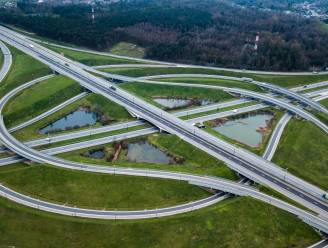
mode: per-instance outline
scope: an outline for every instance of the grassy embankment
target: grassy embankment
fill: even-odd
[[[321,112],[315,112],[316,117],[321,120],[321,121],[327,125],[328,125],[328,117],[325,113]],[[327,98],[321,101],[319,102],[328,109],[328,100]]]
[[[137,45],[125,42],[120,42],[118,43],[110,49],[109,50],[110,53],[117,55],[133,57],[138,58],[143,58],[145,55],[145,49]]]
[[[32,196],[36,198],[58,203],[81,207],[103,209],[118,209],[133,210],[164,207],[172,205],[179,204],[195,200],[209,196],[211,194],[198,187],[189,184],[185,182],[170,180],[165,180],[142,177],[125,176],[101,174],[60,169],[43,165],[36,165],[28,166],[21,164],[19,169],[14,170],[7,172],[0,172],[0,179],[1,183],[22,193]]]
[[[152,100],[157,97],[172,98],[186,99],[203,100],[209,100],[215,102],[220,102],[232,99],[234,98],[231,95],[222,91],[210,89],[197,88],[193,88],[180,86],[156,85],[143,83],[126,83],[119,85],[124,89],[130,92],[159,107],[163,108],[164,107]]]
[[[310,122],[292,119],[288,124],[279,143],[278,148],[273,159],[274,162],[284,168],[288,169],[288,171],[324,189],[328,189],[328,152],[327,154],[328,140],[327,135],[319,128]]]
[[[90,220],[54,215],[21,206],[1,198],[0,203],[0,245],[30,248],[43,247],[77,247],[81,248],[88,247],[163,247],[170,246],[178,248],[187,247],[234,247],[238,248],[255,247],[265,247],[269,248],[284,247],[290,247],[301,248],[306,247],[320,239],[319,235],[310,227],[297,218],[276,208],[249,198],[233,198],[207,208],[190,213],[165,218],[131,221],[110,221]]]
[[[8,92],[22,84],[39,77],[44,76],[51,73],[51,71],[48,67],[29,56],[20,51],[14,47],[8,46],[11,51],[13,58],[13,62],[10,70],[7,76],[0,85],[0,97],[4,96]]]
[[[132,60],[126,59],[117,58],[109,56],[95,54],[86,52],[76,51],[69,49],[43,44],[42,45],[54,51],[63,55],[68,58],[82,63],[91,66],[103,65],[112,64],[130,64],[132,63],[134,64],[138,62],[136,62]]]
[[[72,80],[63,76],[56,76],[32,86],[32,87],[26,89],[17,95],[9,101],[5,108],[4,113],[4,117],[7,127],[11,127],[15,126],[19,124],[41,114],[46,111],[69,99],[82,92],[82,87],[78,84]]]

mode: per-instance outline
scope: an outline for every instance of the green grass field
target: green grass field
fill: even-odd
[[[109,50],[110,53],[118,55],[133,57],[138,58],[143,58],[145,55],[145,49],[137,45],[125,42],[119,42]]]
[[[5,247],[11,246],[29,248],[46,248],[69,247],[73,248],[126,247],[173,247],[177,248],[190,247],[214,247],[223,248],[227,247],[242,248],[265,248],[287,247],[302,248],[320,240],[319,235],[311,228],[295,217],[276,208],[249,198],[234,198],[204,209],[189,213],[165,218],[130,221],[118,221],[110,220],[106,221],[81,219],[50,214],[24,207],[0,198],[0,244]]]
[[[22,140],[29,140],[35,138],[45,137],[47,135],[43,135],[38,132],[40,128],[42,128],[51,123],[63,117],[82,106],[83,107],[88,107],[102,113],[110,118],[111,122],[121,122],[125,121],[132,120],[132,118],[128,112],[124,108],[113,102],[97,94],[92,93],[87,96],[71,104],[51,115],[25,128],[15,132],[14,135],[17,139]],[[93,127],[101,126],[101,122],[97,122]],[[89,127],[83,127],[79,129],[87,128]],[[72,130],[67,131],[62,132],[71,132]],[[79,130],[74,128],[74,131]]]
[[[79,84],[68,78],[63,76],[56,76],[26,89],[18,95],[13,98],[6,106],[4,112],[4,116],[5,122],[8,127],[12,127],[18,124],[28,120],[50,109],[82,92],[82,88]]]
[[[325,99],[321,101],[319,102],[327,108],[328,108],[328,98]]]
[[[23,165],[21,169],[14,171],[4,172],[0,173],[0,179],[1,183],[17,191],[36,198],[58,203],[88,208],[107,209],[135,210],[164,207],[183,203],[207,197],[211,194],[198,187],[191,185],[186,182],[182,182],[171,180],[165,180],[140,177],[125,176],[101,174],[68,170],[60,169],[44,165],[35,165],[31,166]]]
[[[309,122],[293,119],[288,124],[284,131],[273,160],[277,164],[284,168],[288,168],[288,171],[324,189],[328,189],[328,155],[327,151],[328,143],[328,138],[326,134],[313,124]]]
[[[93,54],[91,53],[76,51],[69,49],[57,47],[49,45],[41,44],[44,46],[52,50],[65,56],[66,57],[90,66],[104,65],[111,64],[129,64],[133,63],[133,64],[138,63],[132,60],[126,59],[122,59],[109,56]]]
[[[199,88],[195,88],[179,86],[159,85],[150,84],[144,83],[126,83],[119,85],[124,89],[134,94],[159,107],[163,108],[162,106],[152,100],[155,97],[179,98],[183,99],[208,100],[215,102],[219,102],[231,99],[234,99],[231,95],[220,90],[209,89]]]
[[[48,67],[29,56],[20,51],[14,47],[8,46],[12,54],[13,58],[13,63],[11,68],[7,76],[4,80],[0,85],[0,97],[4,96],[7,93],[18,86],[31,80],[52,73]]]

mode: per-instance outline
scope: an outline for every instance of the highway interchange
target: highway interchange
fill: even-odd
[[[198,177],[176,173],[131,169],[106,169],[90,165],[80,164],[62,160],[39,152],[30,148],[13,138],[5,127],[3,119],[0,126],[1,131],[0,135],[3,142],[8,148],[23,157],[34,161],[67,168],[108,173],[158,177],[185,180],[191,183],[208,187],[238,195],[248,195],[284,209],[295,214],[308,223],[327,233],[327,224],[325,219],[320,217],[327,217],[328,206],[321,198],[324,191],[286,172],[269,162],[241,149],[233,147],[225,142],[219,140],[166,112],[146,103],[115,86],[110,86],[108,82],[85,72],[85,65],[81,68],[75,63],[33,43],[33,47],[30,46],[31,42],[6,29],[0,28],[1,38],[8,43],[25,52],[45,63],[58,72],[70,77],[81,83],[81,85],[114,101],[124,106],[136,115],[152,123],[160,129],[173,133],[190,143],[224,161],[232,168],[254,181],[266,184],[313,210],[318,213],[319,217],[315,216],[297,208],[287,205],[276,199],[269,198],[264,194],[257,192],[252,188],[235,183],[226,184],[217,179]],[[108,211],[96,213],[90,210],[62,208],[64,206],[52,206],[58,213],[95,218],[107,216],[106,218],[125,218],[126,214],[117,213],[113,214]],[[48,203],[37,202],[28,197],[16,193],[2,186],[2,195],[23,204],[47,210],[52,207]],[[316,123],[316,118],[312,119],[312,115],[302,109],[288,103],[268,97],[261,99],[272,102]],[[162,211],[145,213],[144,211],[127,214],[131,216],[137,215],[141,218],[162,216]],[[243,95],[247,93],[250,97],[260,98],[255,92],[229,88],[228,91]],[[18,92],[13,91],[6,95],[1,101],[1,110],[10,98]],[[273,137],[278,137],[282,131],[278,130],[276,136],[274,131]],[[316,106],[309,100],[308,105]],[[299,98],[297,93],[298,100],[302,101],[303,97]],[[156,132],[157,128],[149,128]],[[269,152],[268,158],[273,155]],[[141,121],[136,121],[140,126]],[[191,209],[196,206],[190,205]],[[277,126],[283,129],[282,125]],[[274,145],[271,150],[275,150]],[[115,87],[114,91],[111,87]],[[272,138],[276,140],[280,138]]]

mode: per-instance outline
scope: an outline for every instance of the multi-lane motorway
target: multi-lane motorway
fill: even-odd
[[[289,103],[290,102],[278,99],[273,96],[269,94],[264,94],[243,89],[226,87],[221,86],[201,84],[185,83],[162,82],[146,80],[142,79],[143,80],[137,80],[135,81],[153,84],[183,86],[188,87],[203,88],[223,90],[224,91],[242,96],[251,98],[258,99],[271,104],[276,105],[293,113],[307,120],[311,121],[328,134],[328,127],[321,121],[313,115],[301,108]],[[308,97],[297,94],[304,98],[308,99]],[[316,101],[308,100],[311,102],[315,102]],[[325,107],[323,111],[326,112]],[[199,75],[198,73],[194,75]],[[296,92],[288,91],[294,93]]]
[[[271,174],[280,170],[270,163],[263,171],[256,167],[256,162],[263,162],[249,153],[247,157],[251,161],[247,161],[240,155],[245,155],[244,151],[235,148],[229,151],[229,146],[223,142],[220,145],[224,145],[222,149],[219,145],[220,141],[212,137],[191,126],[169,114],[152,106],[129,94],[103,80],[96,78],[82,70],[75,63],[71,63],[65,59],[64,65],[60,62],[56,61],[58,55],[48,54],[46,57],[44,53],[36,55],[38,58],[49,65],[57,71],[73,78],[92,91],[99,93],[123,105],[130,111],[154,124],[162,129],[176,134],[180,137],[213,155],[220,158],[236,169],[237,171],[242,170],[249,175],[256,174],[253,180],[265,182],[267,180],[269,185],[272,184],[282,188],[282,191],[293,198],[321,214],[322,216],[326,216],[327,210],[327,204],[320,199],[321,190],[297,178],[287,175],[291,180],[287,183]],[[0,190],[2,195],[15,201],[33,207],[59,213],[94,218],[127,218],[127,216],[138,218],[146,218],[145,214],[149,217],[163,216],[162,210],[155,212],[140,212],[135,217],[135,212],[122,214],[118,213],[114,214],[109,211],[102,211],[88,210],[58,206],[33,199],[29,197],[23,196],[7,188],[2,186]],[[6,129],[2,119],[0,135],[5,144],[11,149],[29,159],[39,162],[44,162],[63,167],[77,169],[82,169],[88,171],[101,171],[100,167],[92,168],[84,164],[77,164],[42,154],[25,146],[13,138]],[[259,196],[257,192],[253,192],[246,194],[279,207],[295,214],[306,222],[327,233],[327,225],[326,220],[317,217],[294,207],[288,206],[276,199],[268,199],[268,196],[264,195]],[[208,178],[191,178],[188,174],[188,181],[194,184],[222,190],[244,196],[247,189],[243,188],[241,193],[232,186],[212,181],[218,179]],[[111,173],[133,175],[150,176],[156,177],[178,179],[171,175],[175,173],[157,172],[153,174],[148,170],[146,172],[142,170],[138,172],[134,169],[128,169],[128,171],[119,171],[121,168],[117,168]],[[24,47],[27,48],[27,53],[35,57],[35,51],[31,52],[30,50],[35,50],[36,44],[31,45],[18,42],[15,39],[13,42],[24,51]],[[9,94],[2,100],[1,109],[2,109],[7,100],[12,96]],[[305,187],[304,191],[293,184],[301,184]],[[184,180],[184,175],[180,174],[178,180]],[[165,209],[165,213],[170,212]],[[182,127],[178,125],[183,123]],[[196,208],[191,205],[190,208]],[[297,199],[299,197],[304,199]]]
[[[9,71],[12,64],[12,56],[10,51],[0,40],[0,49],[2,53],[4,58],[3,59],[3,64],[0,70],[0,83],[3,80]]]
[[[147,120],[162,129],[177,135],[181,138],[214,156],[224,161],[232,168],[252,179],[270,186],[286,195],[318,212],[323,215],[327,215],[328,206],[321,198],[324,191],[297,178],[291,175],[288,176],[277,167],[260,158],[242,150],[225,143],[214,137],[161,110],[114,86],[102,79],[94,76],[88,73],[69,60],[34,43],[32,43],[19,35],[2,27],[0,31],[2,39],[50,66],[58,72],[68,76],[74,79],[90,90],[103,95],[108,98],[122,105],[139,116]],[[2,121],[1,130],[1,138],[6,146],[7,146],[18,154],[34,161],[58,165],[59,162],[48,156],[27,147],[16,140],[7,132]]]
[[[152,79],[175,78],[177,77],[182,78],[213,78],[220,79],[231,80],[239,82],[243,82],[257,85],[258,86],[279,94],[284,95],[290,98],[298,101],[303,104],[311,107],[316,110],[324,112],[326,114],[328,114],[328,110],[323,106],[320,103],[313,101],[307,97],[285,88],[265,82],[261,82],[248,78],[243,78],[223,76],[218,75],[198,74],[168,74],[164,75],[161,75],[149,76],[138,78],[142,80]]]

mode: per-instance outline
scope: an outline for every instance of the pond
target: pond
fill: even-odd
[[[153,98],[154,101],[165,107],[169,109],[172,109],[181,107],[185,107],[191,105],[199,105],[203,106],[212,103],[211,101],[206,99],[204,100],[183,99],[173,98]]]
[[[262,142],[263,136],[263,132],[266,128],[268,124],[273,117],[273,115],[269,113],[261,113],[259,114],[249,114],[249,115],[234,119],[231,119],[221,124],[217,125],[214,129],[215,130],[223,135],[224,135],[239,142],[247,145],[253,147],[258,147]]]
[[[45,134],[54,132],[67,130],[95,124],[99,118],[98,114],[94,112],[92,112],[87,109],[84,108],[80,108],[75,111],[54,122],[43,128],[38,131],[42,134]]]
[[[88,157],[99,159],[101,159],[105,157],[105,152],[102,150],[94,150],[96,151],[92,151],[88,153]]]
[[[164,152],[159,149],[148,142],[138,142],[136,143],[132,143],[128,144],[128,149],[127,154],[126,156],[127,160],[135,162],[151,163],[162,164],[169,164],[171,160],[171,157],[169,156]]]

